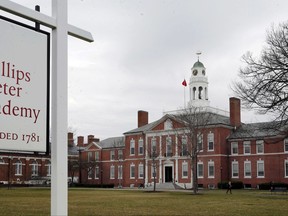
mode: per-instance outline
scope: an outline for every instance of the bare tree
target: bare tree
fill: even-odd
[[[99,165],[99,161],[98,161],[90,155],[89,154],[87,160],[83,160],[83,159],[80,151],[80,154],[78,158],[69,158],[68,161],[68,168],[69,176],[71,176],[71,183],[75,182],[74,181],[75,175],[78,171],[79,173],[79,183],[82,183],[82,174],[81,176],[82,171],[86,171],[88,176],[93,174],[95,169],[95,167]]]
[[[73,185],[75,175],[78,170],[79,172],[79,168],[80,162],[79,158],[75,159],[69,158],[68,161],[68,168],[69,176],[71,176],[71,182]]]
[[[275,114],[275,120],[285,124],[288,120],[287,106],[288,98],[288,22],[280,24],[276,27],[272,26],[270,31],[267,32],[266,42],[267,44],[263,49],[259,58],[253,57],[251,52],[247,52],[242,58],[246,66],[240,69],[239,76],[242,81],[235,82],[232,88],[233,90],[248,108],[256,108],[260,114],[271,113]]]
[[[114,160],[116,160],[118,165],[118,188],[122,188],[123,170],[123,166],[124,162],[123,158],[124,146],[125,146],[124,142],[124,138],[122,137],[118,139],[113,141],[114,157],[115,157]],[[117,156],[115,156],[115,151],[117,151]]]
[[[81,157],[79,157],[80,161],[79,159],[81,169],[86,170],[87,172],[87,177],[90,178],[88,177],[92,178],[92,175],[96,173],[94,173],[96,167],[99,165],[99,162],[95,157],[92,152],[88,152],[87,155],[87,160],[82,160]]]
[[[149,164],[152,170],[153,184],[153,190],[155,193],[156,189],[156,181],[157,171],[156,171],[159,166],[159,160],[158,162],[160,155],[160,149],[157,149],[157,142],[156,138],[152,138],[151,143],[150,149],[148,145],[148,148],[146,150],[148,154],[147,156],[149,157],[148,166]]]
[[[203,149],[203,135],[205,130],[207,130],[207,126],[211,123],[212,117],[212,113],[208,112],[207,110],[196,107],[189,105],[188,107],[180,111],[175,117],[179,122],[183,124],[182,126],[176,128],[175,131],[177,135],[178,142],[177,146],[180,151],[180,155],[189,157],[191,161],[192,180],[193,186],[193,191],[195,195],[198,190],[197,167],[197,159],[198,155]]]

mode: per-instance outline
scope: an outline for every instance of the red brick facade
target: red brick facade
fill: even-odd
[[[207,127],[203,133],[203,149],[198,156],[198,184],[206,188],[216,188],[219,183],[229,181],[242,181],[246,187],[251,187],[256,188],[260,183],[275,182],[279,182],[288,183],[288,139],[285,146],[285,135],[277,134],[272,134],[268,131],[263,130],[258,128],[258,133],[254,133],[248,134],[241,136],[241,131],[247,126],[254,128],[253,124],[249,125],[241,124],[240,105],[240,100],[236,98],[230,98],[230,116],[225,118],[227,125],[222,122],[216,123]],[[101,142],[100,141],[98,151],[101,151],[101,170],[99,179],[91,179],[86,182],[93,183],[112,183],[116,186],[120,185],[126,187],[148,186],[153,184],[153,171],[155,166],[156,172],[156,183],[173,182],[182,187],[192,187],[191,174],[191,158],[181,152],[180,138],[175,129],[181,125],[167,114],[157,121],[146,125],[140,124],[141,126],[124,134],[124,144],[119,148],[112,147],[108,148],[101,148]],[[156,142],[156,149],[158,153],[154,163],[152,157],[152,142]],[[123,160],[117,160],[117,152],[119,149],[123,150]],[[115,151],[115,159],[111,160],[111,151]],[[119,171],[118,166],[121,166],[121,173],[122,178],[118,179]],[[172,125],[173,129],[169,128],[165,128],[165,124]],[[111,178],[111,168],[114,173]],[[237,150],[234,148],[237,142]],[[168,147],[167,142],[172,144]],[[86,149],[87,153],[92,150]],[[148,120],[148,115],[144,117]],[[138,123],[142,121],[138,119]]]
[[[36,155],[26,155],[14,153],[15,154],[7,153],[0,153],[0,182],[5,184],[9,183],[22,184],[27,184],[31,181],[36,179],[40,176],[50,179],[51,173],[51,165],[50,158],[46,156]]]
[[[83,137],[79,136],[75,145],[72,132],[68,134],[69,164],[68,174],[71,180],[73,175],[74,181],[85,184],[112,184],[116,187],[129,187],[148,186],[153,184],[155,171],[156,183],[172,182],[184,188],[192,187],[191,159],[182,149],[182,136],[177,129],[182,128],[182,124],[170,115],[166,115],[154,122],[148,124],[148,113],[140,110],[138,122],[140,127],[125,133],[123,137],[115,137],[100,141],[92,135],[88,136],[86,144]],[[276,182],[288,183],[288,139],[286,133],[281,134],[279,130],[275,130],[265,127],[271,123],[241,124],[240,107],[240,101],[233,97],[230,101],[230,117],[218,115],[219,121],[206,127],[202,134],[202,148],[197,158],[198,184],[206,188],[216,188],[219,183],[230,180],[243,182],[245,186],[255,188],[261,183]],[[28,183],[35,179],[49,179],[51,174],[50,155],[10,153],[1,152],[0,157],[0,183]],[[153,156],[153,148],[157,154]]]

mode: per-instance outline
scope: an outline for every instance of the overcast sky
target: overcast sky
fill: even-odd
[[[188,81],[191,75],[191,68],[197,60],[196,52],[201,51],[200,61],[205,65],[209,83],[209,95],[210,105],[228,111],[229,97],[234,96],[230,88],[238,73],[241,62],[241,56],[250,50],[257,56],[265,44],[266,31],[274,24],[287,21],[288,17],[287,9],[288,5],[288,0],[157,0],[68,0],[68,23],[91,32],[94,38],[94,43],[89,43],[69,37],[68,94],[68,123],[78,136],[92,134],[102,139],[114,136],[120,136],[125,132],[137,127],[137,110],[144,110],[149,112],[149,123],[162,117],[164,111],[174,110],[184,106],[184,88],[181,84],[184,78]],[[51,16],[51,0],[13,0],[32,9],[37,4],[41,6],[41,12]],[[266,120],[267,117],[257,116],[242,109],[242,121],[248,123]],[[188,100],[188,88],[186,88],[186,97]]]

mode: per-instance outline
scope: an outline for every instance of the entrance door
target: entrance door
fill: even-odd
[[[166,167],[165,168],[165,182],[172,182],[173,178],[172,180],[172,166],[168,166]]]

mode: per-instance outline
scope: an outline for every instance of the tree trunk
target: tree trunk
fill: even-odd
[[[153,169],[153,183],[154,181],[153,190],[155,193],[156,189],[156,168],[154,164]]]
[[[197,194],[198,190],[198,186],[197,171],[197,156],[195,155],[196,156],[192,156],[191,161],[192,175],[193,189],[193,193],[196,194]]]

